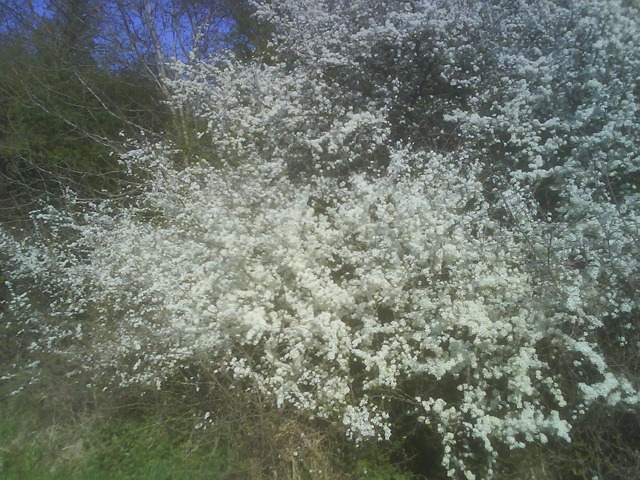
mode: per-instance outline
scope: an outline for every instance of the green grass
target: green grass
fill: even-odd
[[[177,431],[168,427],[168,423],[149,415],[129,418],[99,418],[94,414],[93,418],[78,419],[74,422],[69,419],[56,419],[49,411],[45,414],[23,393],[20,398],[4,401],[0,407],[0,478],[21,480],[26,479],[158,479],[234,478],[229,466],[226,449],[219,445],[217,439],[200,435],[196,439],[193,430]]]
[[[290,480],[394,480],[443,480],[438,457],[429,451],[431,436],[415,434],[403,442],[399,436],[392,442],[372,442],[356,446],[330,425],[306,420],[293,412],[270,408],[249,394],[219,393],[214,402],[205,394],[198,398],[178,392],[160,392],[156,395],[94,398],[93,393],[62,382],[51,382],[41,388],[29,388],[12,397],[0,397],[0,480],[113,480],[169,480],[196,479],[247,480],[276,478]],[[527,449],[504,453],[496,479],[573,480],[588,478],[639,478],[640,462],[636,452],[640,443],[637,412],[619,408],[615,413],[597,410],[575,425],[572,443],[553,441],[548,445],[533,445]],[[213,412],[206,430],[194,429],[204,407]]]
[[[109,405],[78,398],[79,391],[68,391],[58,399],[28,389],[15,396],[0,400],[0,480],[72,480],[76,479],[105,480],[260,479],[264,478],[307,479],[346,479],[409,480],[415,477],[390,462],[382,447],[376,444],[356,448],[335,440],[327,443],[305,426],[275,412],[256,413],[251,405],[233,404],[230,410],[237,410],[237,416],[228,413],[206,430],[194,430],[194,414],[170,402],[149,403],[143,406]],[[300,438],[306,438],[306,448],[299,443]],[[300,448],[299,457],[291,454]]]

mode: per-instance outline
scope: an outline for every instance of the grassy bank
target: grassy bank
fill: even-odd
[[[373,445],[356,448],[339,438],[328,438],[310,425],[299,422],[285,413],[260,409],[250,412],[246,401],[235,402],[235,413],[229,405],[222,406],[217,414],[204,419],[201,406],[186,398],[150,398],[128,399],[90,398],[77,393],[75,397],[32,390],[26,390],[0,401],[0,478],[21,480],[28,479],[48,480],[61,479],[250,479],[259,478],[322,479],[341,478],[402,479],[416,478],[389,460],[388,453]]]

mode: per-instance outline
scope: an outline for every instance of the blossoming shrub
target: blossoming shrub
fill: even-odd
[[[169,142],[140,146],[122,159],[141,182],[137,194],[96,204],[69,197],[68,209],[36,212],[33,235],[22,240],[6,231],[0,233],[8,290],[5,333],[26,345],[28,365],[42,352],[66,358],[97,387],[114,388],[142,385],[161,389],[171,377],[194,366],[232,376],[237,383],[285,405],[340,424],[353,441],[393,437],[397,403],[442,441],[442,464],[451,478],[491,478],[500,452],[554,439],[571,441],[571,425],[594,401],[624,409],[637,404],[637,371],[622,359],[637,350],[639,199],[634,187],[637,147],[637,24],[620,3],[611,1],[549,2],[345,2],[280,0],[258,4],[258,17],[271,23],[274,36],[269,56],[246,63],[225,56],[213,62],[177,66],[174,101],[193,110],[211,143],[211,158],[196,158],[188,167],[179,167]],[[602,22],[606,8],[617,22]]]

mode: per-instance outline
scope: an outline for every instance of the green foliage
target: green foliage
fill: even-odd
[[[411,472],[406,461],[399,463],[393,461],[392,458],[394,451],[400,442],[395,441],[385,444],[371,442],[354,448],[347,447],[347,452],[344,456],[344,470],[352,472],[353,478],[365,478],[369,480],[414,480],[422,477]]]
[[[10,397],[3,397],[0,407],[0,478],[9,480],[128,479],[195,479],[218,478],[247,479],[274,478],[297,479],[437,480],[445,477],[436,470],[417,465],[429,458],[429,436],[415,434],[393,438],[388,442],[368,442],[355,446],[335,431],[336,425],[302,423],[290,412],[260,407],[260,399],[249,393],[235,391],[219,383],[209,391],[188,395],[188,389],[174,389],[143,397],[88,399],[81,390],[52,376],[46,389],[29,389]],[[637,414],[621,410],[611,416],[603,410],[591,414],[588,421],[578,423],[572,444],[536,445],[505,455],[496,474],[497,479],[565,480],[598,477],[617,479],[636,478],[640,468],[636,453],[638,446]],[[194,429],[194,423],[213,405],[217,407],[206,430]]]
[[[418,478],[409,472],[409,463],[396,452],[403,445],[396,441],[389,443],[367,442],[356,446],[341,434],[339,424],[305,420],[295,411],[265,405],[264,398],[224,379],[198,375],[195,371],[172,380],[166,390],[146,393],[96,392],[90,395],[79,385],[66,379],[63,372],[48,371],[41,373],[46,380],[9,397],[6,383],[0,384],[0,479],[8,479],[174,479],[227,478],[240,480],[270,478],[321,480],[363,479],[406,480]]]
[[[227,0],[234,27],[229,33],[229,39],[230,47],[238,57],[247,60],[255,56],[274,54],[273,49],[269,47],[269,40],[271,39],[273,32],[272,26],[255,18],[255,8],[251,1],[245,0]]]
[[[109,478],[210,478],[216,475],[221,475],[227,471],[225,450],[214,445],[199,443],[190,438],[189,432],[177,432],[168,430],[166,423],[150,418],[144,418],[140,420],[118,420],[107,423],[95,433],[89,448],[90,453],[87,462],[87,470],[96,473],[108,473]]]
[[[21,394],[18,399],[4,403],[0,408],[0,478],[7,479],[145,479],[182,479],[215,478],[222,476],[229,470],[226,449],[218,445],[219,439],[196,435],[188,428],[178,431],[169,428],[170,423],[155,416],[98,418],[75,418],[76,422],[49,417],[45,419],[33,409],[39,407],[28,394]]]
[[[166,108],[161,101],[161,94],[155,82],[141,71],[115,72],[100,67],[88,58],[63,56],[55,44],[47,44],[46,39],[25,41],[18,39],[13,43],[6,42],[0,46],[0,61],[3,65],[0,75],[0,198],[6,199],[0,207],[9,210],[5,215],[35,208],[35,201],[56,199],[68,187],[85,196],[97,196],[101,191],[115,191],[121,178],[117,152],[122,150],[123,138],[136,138],[143,132],[160,131],[167,122]]]

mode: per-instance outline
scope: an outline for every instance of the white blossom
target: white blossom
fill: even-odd
[[[161,389],[176,372],[193,365],[224,373],[286,405],[341,424],[349,438],[387,440],[393,435],[394,417],[383,397],[391,391],[411,399],[416,419],[441,437],[444,455],[442,461],[451,478],[492,478],[499,445],[515,449],[556,437],[570,442],[574,416],[592,403],[637,405],[637,372],[616,372],[598,335],[607,321],[623,327],[632,339],[638,328],[627,319],[638,312],[639,213],[638,101],[640,41],[636,9],[616,0],[457,2],[277,0],[257,3],[259,17],[275,26],[270,57],[245,62],[228,55],[210,62],[177,65],[173,102],[194,111],[207,154],[181,167],[178,150],[167,142],[139,146],[122,158],[142,185],[139,197],[91,203],[69,197],[68,208],[34,213],[35,232],[25,239],[0,229],[0,242],[9,291],[7,332],[31,339],[32,353],[47,352],[80,361],[95,386],[140,384]],[[637,342],[617,340],[620,348],[637,349]]]

